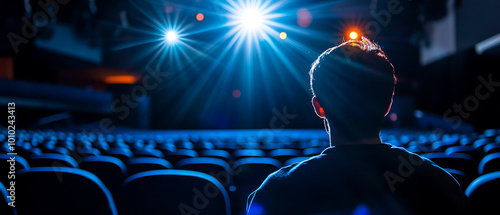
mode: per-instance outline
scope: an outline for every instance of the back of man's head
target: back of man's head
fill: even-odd
[[[310,83],[313,94],[323,110],[325,116],[337,131],[349,138],[358,138],[373,137],[379,133],[383,118],[387,113],[391,105],[396,80],[393,67],[379,46],[363,37],[361,40],[344,42],[340,45],[327,50],[314,62],[310,71]]]

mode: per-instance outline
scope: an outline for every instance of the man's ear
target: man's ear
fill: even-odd
[[[389,113],[392,106],[393,100],[391,97],[391,101],[385,114],[384,117]]]
[[[317,100],[316,96],[314,96],[311,101],[316,113],[319,117],[324,119],[325,118],[326,118],[324,110],[320,105],[318,101]]]

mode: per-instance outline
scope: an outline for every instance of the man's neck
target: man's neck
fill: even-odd
[[[333,146],[350,145],[369,144],[380,144],[382,143],[380,139],[380,137],[364,138],[353,140],[354,139],[349,139],[337,136],[332,136],[331,134],[330,139],[330,145]]]
[[[349,145],[370,144],[381,144],[382,142],[377,131],[377,135],[374,135],[370,137],[353,138],[349,138],[341,134],[341,132],[334,132],[337,130],[328,129],[330,138],[330,145],[332,146]]]

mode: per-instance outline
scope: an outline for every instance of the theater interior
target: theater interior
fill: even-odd
[[[494,214],[500,211],[500,99],[500,1],[444,0],[109,0],[0,0],[0,142],[0,172],[1,214],[218,214],[235,215],[246,214],[247,196],[260,186],[268,175],[282,168],[320,154],[331,145],[323,120],[313,111],[309,72],[312,64],[323,51],[349,40],[370,39],[381,47],[394,67],[397,82],[391,110],[384,119],[380,136],[382,141],[429,159],[455,177],[475,214]]]

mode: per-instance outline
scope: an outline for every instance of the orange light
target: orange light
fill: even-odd
[[[352,39],[353,40],[358,38],[358,33],[354,31],[350,32],[349,35],[350,39]]]
[[[112,76],[107,76],[105,79],[105,83],[110,84],[135,84],[137,80],[136,77],[129,75],[114,75]]]
[[[204,15],[202,13],[198,13],[196,16],[196,18],[198,21],[202,21],[204,19]]]

